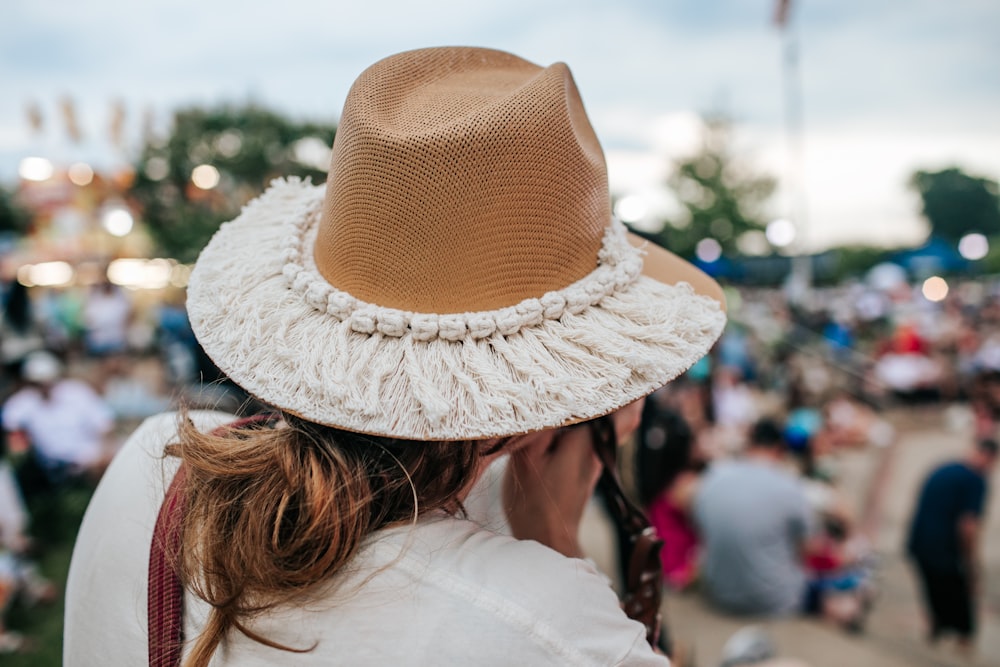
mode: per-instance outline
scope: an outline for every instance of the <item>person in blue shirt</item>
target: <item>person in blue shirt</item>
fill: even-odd
[[[906,549],[914,561],[930,617],[929,641],[933,643],[947,631],[956,633],[961,646],[968,649],[975,632],[975,592],[977,588],[977,552],[987,488],[987,478],[998,457],[998,443],[993,440],[983,438],[963,460],[944,464],[931,472],[921,489],[911,525]]]

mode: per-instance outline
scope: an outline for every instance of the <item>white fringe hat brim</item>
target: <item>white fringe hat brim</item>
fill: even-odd
[[[718,300],[695,292],[688,283],[667,284],[642,276],[578,312],[567,311],[507,335],[499,331],[484,337],[420,340],[411,335],[360,333],[350,322],[317,308],[303,291],[290,288],[285,253],[289,216],[321,209],[325,187],[291,180],[275,182],[262,196],[248,204],[237,219],[222,226],[199,257],[188,287],[188,310],[194,332],[208,355],[231,379],[264,402],[314,422],[363,433],[418,440],[460,440],[512,435],[550,428],[603,415],[644,396],[683,373],[708,351],[723,329],[726,317]]]

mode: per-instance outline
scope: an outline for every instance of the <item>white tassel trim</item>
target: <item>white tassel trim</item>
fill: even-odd
[[[717,301],[697,294],[685,283],[667,285],[640,275],[592,300],[589,290],[562,290],[565,305],[548,295],[530,305],[484,313],[432,316],[381,309],[323,291],[306,269],[290,270],[287,222],[290,210],[300,226],[321,208],[325,188],[293,180],[275,182],[266,193],[246,207],[239,218],[223,226],[203,252],[190,281],[188,305],[193,328],[208,354],[233,380],[261,399],[310,420],[360,432],[423,440],[451,440],[489,437],[534,431],[604,414],[645,395],[683,372],[705,353],[721,332],[726,319]],[[598,271],[613,271],[622,263],[613,255],[619,236],[618,225],[610,227]],[[300,257],[311,256],[311,239],[299,246]],[[602,290],[613,282],[594,278]],[[285,252],[268,254],[265,249],[283,247]]]

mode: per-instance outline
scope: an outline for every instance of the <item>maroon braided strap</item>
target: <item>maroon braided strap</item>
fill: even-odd
[[[184,486],[187,475],[186,467],[182,464],[173,478],[160,509],[155,526],[150,551],[147,594],[148,626],[148,658],[150,667],[178,667],[181,661],[184,638],[183,625],[183,587],[176,568],[176,557],[179,553],[184,507]],[[216,429],[213,434],[257,424],[272,426],[280,419],[277,415],[266,414],[247,417]]]
[[[181,522],[183,514],[183,487],[186,477],[186,468],[182,465],[175,475],[166,494],[155,525],[149,560],[149,577],[147,595],[149,636],[148,653],[150,667],[176,667],[180,665],[183,640],[183,588],[170,555],[178,553]]]

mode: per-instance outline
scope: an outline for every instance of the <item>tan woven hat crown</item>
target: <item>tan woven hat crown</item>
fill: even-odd
[[[545,69],[512,55],[492,50],[451,48],[404,53],[372,66],[356,81],[348,97],[338,129],[315,256],[319,272],[335,286],[371,303],[421,312],[449,313],[499,308],[567,286],[592,271],[611,212],[604,158],[567,66],[559,63]]]
[[[389,57],[366,70],[349,91],[334,144],[330,174],[325,188],[296,181],[278,182],[217,233],[198,260],[189,289],[189,313],[198,339],[220,368],[257,397],[313,421],[362,432],[417,439],[467,439],[520,433],[599,416],[646,394],[682,372],[707,351],[725,323],[718,286],[687,263],[661,248],[636,249],[637,240],[612,220],[604,156],[567,65],[560,63],[544,68],[498,50],[456,47],[418,50]]]

